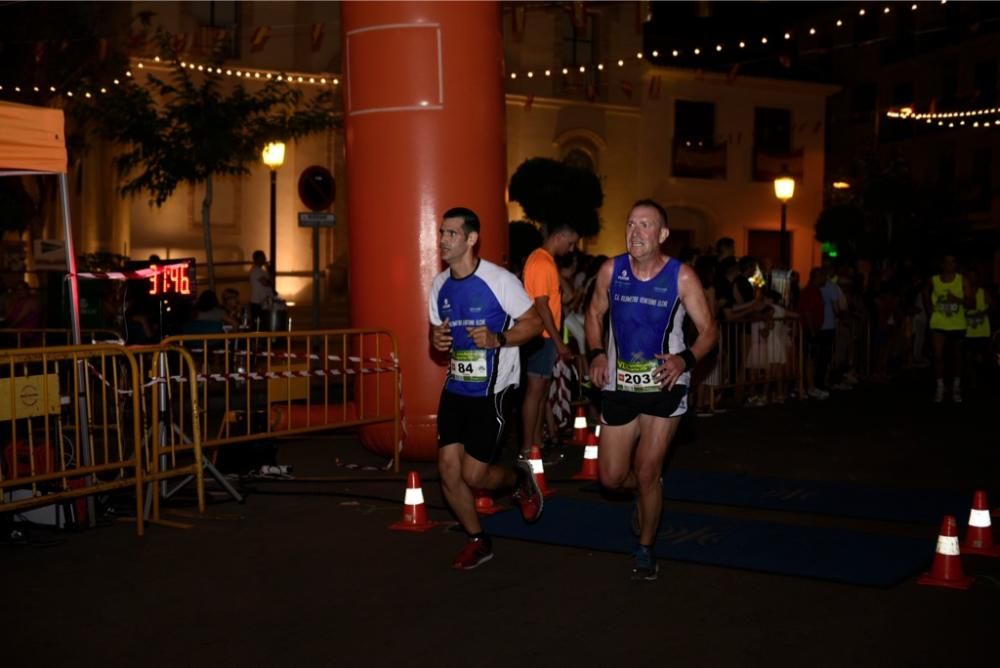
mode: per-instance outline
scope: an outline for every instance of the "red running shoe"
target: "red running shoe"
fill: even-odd
[[[512,497],[515,503],[519,506],[523,519],[530,524],[538,520],[542,513],[544,502],[544,498],[536,480],[529,460],[518,460],[515,465],[522,473],[520,481]]]
[[[469,540],[456,557],[452,565],[453,569],[466,570],[472,570],[492,559],[494,555],[492,549],[480,538]]]

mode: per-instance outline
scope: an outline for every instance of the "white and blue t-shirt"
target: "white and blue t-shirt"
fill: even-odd
[[[609,374],[608,381],[602,389],[632,392],[658,392],[661,388],[652,375],[659,364],[656,354],[677,354],[686,349],[682,328],[685,310],[679,296],[678,274],[683,263],[671,257],[658,274],[649,280],[640,280],[633,274],[628,253],[613,258],[613,274],[609,290],[609,313],[610,329],[608,349]],[[685,372],[677,380],[677,385],[690,385],[690,372]]]
[[[429,297],[429,312],[431,324],[438,325],[448,318],[453,339],[449,373],[444,387],[447,391],[466,396],[489,396],[519,382],[520,371],[519,352],[516,347],[502,347],[488,350],[477,347],[465,328],[484,326],[496,334],[511,329],[517,319],[534,306],[519,280],[506,270],[481,258],[472,274],[460,279],[453,277],[450,270],[443,271],[433,279]]]

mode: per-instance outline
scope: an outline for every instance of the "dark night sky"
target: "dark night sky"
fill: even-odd
[[[925,53],[988,33],[1000,31],[1000,2],[950,2],[943,6],[938,2],[918,2],[919,21],[909,2],[875,3],[839,2],[652,2],[653,20],[645,28],[645,50],[661,52],[655,62],[668,65],[726,71],[738,64],[740,73],[773,77],[838,82],[838,75],[832,64],[831,54],[855,48],[875,46],[914,54]],[[838,17],[845,21],[845,26],[836,32],[831,28]],[[714,45],[720,42],[726,45],[722,53],[715,53]],[[668,54],[674,49],[680,49],[682,56],[676,59]],[[768,45],[762,46],[759,41],[764,34],[770,36]],[[741,50],[734,47],[743,38],[748,46]],[[808,29],[813,26],[818,28],[817,36],[809,36]],[[785,29],[794,35],[788,42],[783,39]],[[881,14],[887,5],[893,13],[887,17]],[[857,16],[861,8],[867,9],[865,18]],[[696,46],[702,50],[697,58],[692,52]]]

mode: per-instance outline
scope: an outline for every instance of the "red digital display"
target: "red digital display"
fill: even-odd
[[[191,295],[191,287],[189,271],[189,264],[175,264],[160,267],[154,264],[148,267],[153,272],[149,279],[151,285],[149,291],[149,295],[163,295],[170,294]]]

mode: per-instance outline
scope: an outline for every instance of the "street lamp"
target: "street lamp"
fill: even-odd
[[[795,187],[795,181],[790,175],[784,174],[774,180],[774,193],[781,203],[780,234],[779,240],[780,246],[780,263],[783,269],[789,268],[789,252],[786,227],[787,223],[787,202],[793,198]]]
[[[285,146],[284,142],[273,142],[267,144],[262,151],[262,161],[270,170],[270,215],[269,228],[270,236],[269,257],[271,265],[271,279],[276,292],[277,281],[276,258],[276,171],[284,163]]]

